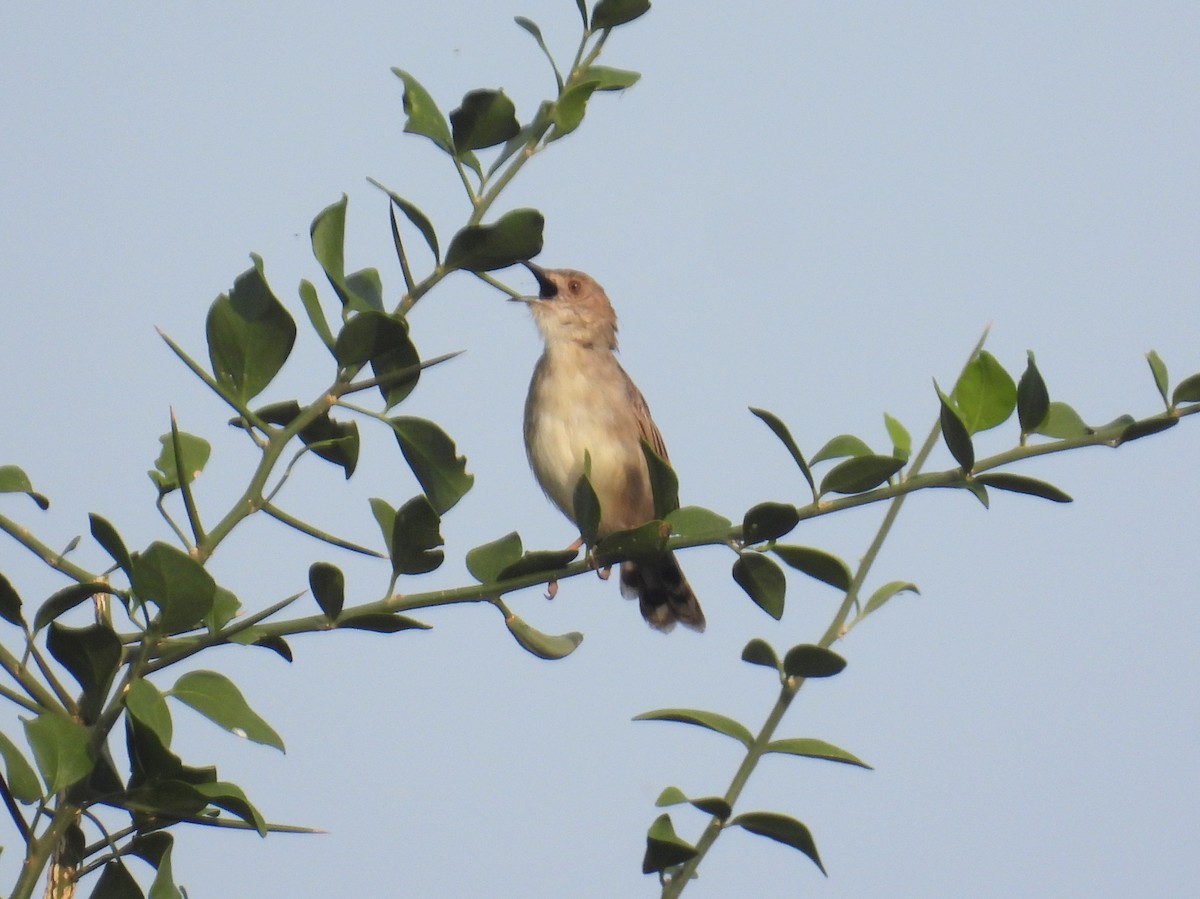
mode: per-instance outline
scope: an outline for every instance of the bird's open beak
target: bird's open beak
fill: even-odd
[[[533,274],[537,281],[539,286],[539,299],[551,299],[557,295],[558,289],[555,283],[547,277],[544,270],[539,266],[527,260],[521,263]]]

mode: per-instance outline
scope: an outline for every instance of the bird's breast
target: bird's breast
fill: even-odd
[[[530,465],[542,489],[566,516],[574,521],[573,504],[574,489],[584,469],[585,457],[590,459],[590,479],[602,507],[601,533],[636,526],[653,517],[653,505],[635,410],[629,401],[628,377],[610,354],[580,351],[572,355],[543,355],[534,373],[525,409],[525,439]]]

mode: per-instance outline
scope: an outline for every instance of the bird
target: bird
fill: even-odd
[[[539,485],[556,507],[574,523],[574,491],[588,461],[590,481],[600,505],[599,537],[641,525],[655,518],[654,500],[646,458],[641,448],[643,439],[664,461],[668,459],[665,444],[640,390],[617,361],[617,320],[605,291],[591,276],[572,269],[546,269],[527,260],[522,262],[538,281],[538,295],[512,298],[527,305],[544,341],[544,350],[533,372],[524,411],[524,437],[529,464]],[[696,631],[704,631],[706,617],[674,554],[666,551],[657,557],[622,562],[620,573],[621,594],[638,599],[642,617],[657,631],[670,632],[678,622]]]

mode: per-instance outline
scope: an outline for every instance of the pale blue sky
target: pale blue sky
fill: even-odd
[[[782,448],[745,407],[773,409],[810,455],[835,433],[852,432],[885,450],[884,410],[923,436],[937,413],[931,378],[947,386],[986,323],[991,351],[1016,375],[1033,348],[1052,393],[1095,423],[1160,407],[1142,354],[1155,347],[1178,379],[1200,369],[1200,201],[1200,9],[1193,2],[689,4],[663,2],[611,39],[604,61],[645,75],[626,95],[596,97],[584,127],[526,169],[504,201],[546,214],[545,265],[584,268],[606,286],[621,318],[622,362],[643,388],[671,452],[684,499],[735,517],[764,498],[802,502],[807,491]],[[2,504],[55,547],[86,531],[88,510],[107,516],[135,548],[166,537],[147,476],[173,405],[183,428],[211,438],[215,453],[196,495],[212,516],[240,492],[252,460],[223,407],[176,363],[152,328],[157,325],[202,359],[205,310],[259,252],[276,292],[303,321],[295,284],[321,278],[307,246],[310,220],[344,192],[350,196],[348,264],[380,268],[389,297],[401,290],[376,177],[425,208],[446,239],[467,213],[451,166],[428,142],[404,135],[397,65],[417,75],[447,112],[469,88],[503,86],[526,118],[552,85],[544,61],[511,16],[533,17],[561,58],[572,52],[578,20],[571,1],[346,3],[6,5],[0,13],[0,267],[6,297],[0,372],[7,394],[0,463],[19,463],[54,503],[46,515],[18,497]],[[899,599],[837,647],[850,661],[841,677],[806,687],[780,734],[826,738],[875,765],[874,772],[784,758],[761,766],[743,806],[793,814],[812,828],[830,879],[790,849],[738,832],[723,837],[688,896],[954,897],[1188,895],[1199,878],[1200,609],[1191,564],[1200,530],[1196,421],[1171,432],[1121,449],[1037,460],[1018,470],[1054,481],[1077,499],[1070,507],[996,494],[989,512],[960,492],[916,496],[905,508],[871,581],[915,580],[923,595]],[[653,634],[610,582],[568,581],[551,604],[532,591],[512,597],[514,609],[541,630],[587,634],[574,656],[553,665],[525,655],[486,606],[428,612],[429,633],[300,636],[291,667],[267,652],[224,649],[201,663],[228,672],[287,741],[287,756],[243,743],[180,709],[174,747],[190,764],[217,763],[271,819],[323,827],[328,835],[272,838],[179,831],[174,871],[193,896],[654,896],[658,887],[639,872],[644,835],[665,785],[699,796],[723,792],[739,758],[731,742],[694,728],[629,722],[636,713],[669,705],[715,709],[756,729],[775,698],[771,675],[737,660],[751,636],[785,647],[818,638],[838,602],[833,590],[795,576],[782,623],[760,613],[728,577],[733,553],[709,547],[681,557],[709,618],[707,634]],[[429,375],[401,412],[436,418],[466,453],[477,486],[444,520],[448,565],[408,589],[465,584],[464,551],[516,528],[530,547],[564,546],[574,535],[528,475],[520,434],[521,405],[539,342],[525,312],[465,275],[446,280],[411,316],[421,353],[468,352]],[[253,609],[304,588],[308,563],[323,558],[347,570],[351,602],[373,600],[386,583],[383,567],[345,556],[256,521],[214,559],[214,575]],[[376,539],[366,497],[402,501],[416,491],[390,436],[367,426],[360,470],[347,485],[325,465],[302,466],[283,504],[361,542]],[[788,539],[857,558],[868,545],[882,507],[804,525]],[[327,355],[303,328],[295,355],[263,400],[313,397],[330,376]],[[0,566],[31,604],[62,585],[8,541],[0,541]],[[0,882],[10,883],[21,852],[12,828],[0,828]],[[702,819],[677,811],[677,831],[694,840]],[[979,439],[993,451],[1016,441],[1012,427]]]

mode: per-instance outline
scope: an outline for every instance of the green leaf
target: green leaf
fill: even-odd
[[[345,290],[356,299],[354,306],[359,309],[364,305],[370,310],[383,311],[383,291],[381,279],[377,270],[373,268],[366,268],[346,275],[344,282]]]
[[[151,781],[137,784],[122,797],[122,805],[126,810],[153,818],[170,817],[196,817],[210,804],[194,788],[197,783],[215,782],[215,768],[207,770],[214,775],[206,780],[193,778],[189,780],[173,777],[156,777]]]
[[[440,250],[436,232],[429,218],[414,204],[372,179],[368,179],[374,184],[387,193],[394,207],[399,209],[407,217],[409,221],[421,234],[432,253],[436,262],[440,262]]]
[[[785,424],[771,412],[758,408],[750,407],[750,411],[767,425],[770,429],[783,444],[796,463],[805,479],[809,484],[811,489],[815,490],[815,483],[808,464]]]
[[[1200,402],[1200,372],[1186,378],[1177,385],[1172,394],[1172,406],[1176,406],[1182,403],[1193,403]]]
[[[970,434],[995,427],[1009,418],[1015,408],[1017,400],[1017,389],[1010,375],[988,351],[981,351],[966,367],[952,391],[951,398],[960,418]]]
[[[436,548],[445,544],[440,533],[440,519],[427,497],[420,495],[410,500],[397,510],[392,531],[392,538],[389,550],[394,572],[398,574],[420,574],[432,571],[442,564],[444,553]]]
[[[449,126],[429,93],[412,75],[398,68],[391,69],[404,83],[403,109],[407,116],[404,132],[426,137],[451,156],[455,153]]]
[[[32,719],[22,719],[26,737],[32,749],[36,765],[46,785],[46,794],[54,794],[80,781],[91,772],[93,765],[89,750],[90,732],[87,727],[52,712],[46,712]]]
[[[1116,446],[1152,435],[1176,426],[1179,422],[1179,418],[1170,418],[1154,419],[1141,422],[1130,423],[1121,434],[1119,439],[1112,445]]]
[[[697,853],[695,848],[677,836],[673,828],[669,815],[663,813],[651,825],[647,834],[647,846],[643,861],[643,873],[647,874],[662,871],[685,862],[694,857]]]
[[[277,635],[265,634],[253,641],[252,645],[268,649],[274,652],[290,664],[293,660],[293,654],[289,644],[281,637]]]
[[[23,493],[31,497],[42,510],[48,509],[49,501],[45,496],[34,491],[27,475],[22,469],[14,465],[1,465],[0,470],[0,493]]]
[[[148,899],[183,899],[183,895],[174,883],[171,859],[172,844],[167,844],[158,861],[155,865],[156,873],[148,894]]]
[[[338,201],[330,205],[317,214],[310,226],[310,237],[313,255],[321,266],[344,307],[352,300],[345,288],[344,238],[348,198],[344,193]]]
[[[502,90],[479,89],[468,92],[464,97],[461,106],[451,112],[449,117],[452,130],[452,139],[457,153],[494,146],[510,139],[521,129],[515,115],[515,106]]]
[[[430,626],[409,617],[391,613],[370,613],[340,618],[336,625],[340,629],[353,629],[377,633],[390,634],[412,629],[429,630]]]
[[[298,436],[307,447],[318,456],[342,468],[347,479],[352,475],[356,468],[360,449],[360,439],[356,421],[335,421],[327,411],[299,431]],[[301,407],[294,399],[264,406],[254,412],[265,423],[288,427],[302,413]],[[235,418],[235,423],[242,421]]]
[[[344,603],[344,594],[345,582],[343,572],[331,563],[317,562],[311,565],[309,571],[309,585],[314,598],[328,620],[333,623],[340,616]]]
[[[765,641],[759,638],[754,638],[747,643],[743,650],[741,657],[743,661],[753,664],[775,669],[782,673],[781,664],[773,648]]]
[[[545,42],[540,29],[532,20],[522,16],[516,16],[514,20],[516,24],[531,35],[551,65],[559,92],[561,92],[564,85],[561,74]]]
[[[599,91],[610,91],[623,90],[635,84],[641,77],[641,73],[604,66],[594,65],[589,67],[579,76],[582,82],[595,82],[595,89]]]
[[[752,812],[739,815],[730,821],[729,825],[737,825],[752,833],[770,838],[796,849],[811,859],[823,873],[827,875],[820,858],[812,836],[808,828],[799,821],[784,815],[765,812]]]
[[[823,495],[830,492],[847,494],[862,493],[880,486],[897,473],[906,463],[906,459],[893,456],[867,455],[848,458],[834,466],[821,481],[820,492]]]
[[[22,600],[7,578],[0,573],[0,618],[18,627],[24,627],[25,623],[22,610]]]
[[[592,12],[591,28],[593,32],[616,27],[634,20],[650,10],[650,0],[598,0]]]
[[[120,569],[128,575],[131,567],[130,555],[121,537],[114,527],[105,519],[93,513],[89,513],[90,534],[110,556]],[[180,441],[184,437],[183,433],[179,435]],[[185,456],[191,455],[185,449]],[[170,440],[164,447],[171,445]]]
[[[577,481],[573,493],[572,507],[573,519],[577,525],[585,545],[589,547],[596,545],[602,512],[598,497],[590,480],[590,455],[585,449],[585,460],[584,471]]]
[[[678,489],[678,478],[667,460],[660,456],[643,438],[640,442],[642,452],[646,461],[654,505],[654,518],[665,519],[669,513],[679,508]]]
[[[732,525],[729,520],[710,510],[696,506],[686,506],[670,512],[665,519],[670,526],[672,532],[688,538],[717,538],[726,536]]]
[[[88,899],[144,899],[144,895],[135,878],[120,861],[110,861],[104,865],[100,875]]]
[[[49,623],[97,593],[111,593],[111,587],[103,582],[74,583],[51,595],[38,610],[34,619],[34,632],[39,631]]]
[[[717,713],[701,710],[677,708],[669,708],[639,714],[631,720],[638,721],[668,721],[689,724],[711,730],[732,738],[749,748],[753,741],[753,736],[746,727],[733,719]]]
[[[514,531],[496,540],[476,547],[467,552],[465,562],[468,570],[480,583],[492,583],[498,580],[502,571],[520,559],[522,551],[522,542],[518,533]]]
[[[562,659],[574,652],[583,640],[583,635],[578,632],[571,632],[561,635],[549,635],[534,629],[518,616],[512,615],[504,619],[507,628],[521,646],[530,653],[542,659],[551,660]]]
[[[631,560],[638,561],[654,559],[664,553],[670,529],[666,523],[659,520],[652,520],[636,528],[612,532],[600,540],[595,549],[595,560],[601,565],[609,565],[619,561]]]
[[[198,670],[183,674],[168,693],[219,726],[237,736],[284,751],[284,743],[274,729],[250,708],[237,686],[225,676],[214,671]]]
[[[758,606],[778,621],[783,613],[786,588],[786,578],[782,570],[772,560],[758,553],[743,553],[734,563],[732,573],[734,579]]]
[[[157,868],[173,846],[174,840],[173,836],[165,831],[155,831],[134,836],[128,847],[128,854],[141,858],[152,866]]]
[[[900,592],[911,592],[919,595],[919,591],[915,584],[901,581],[892,581],[879,588],[873,593],[864,607],[862,613],[864,617],[875,611]]]
[[[943,437],[951,453],[960,466],[964,473],[969,473],[974,464],[974,450],[969,431],[949,398],[934,383],[941,403],[940,424]]]
[[[911,437],[908,432],[900,422],[889,414],[884,413],[885,428],[893,444],[893,455],[898,458],[908,459],[911,453]]]
[[[349,479],[356,469],[360,448],[360,440],[357,423],[353,421],[336,421],[326,413],[301,429],[298,435],[303,443],[317,456],[342,468],[345,478]]]
[[[538,109],[532,121],[522,127],[518,133],[506,143],[489,168],[489,177],[493,174],[519,150],[534,147],[551,125],[554,105],[550,100],[543,100],[539,105]],[[556,69],[556,80],[561,77]]]
[[[771,549],[781,560],[791,567],[845,592],[849,589],[852,578],[851,572],[845,562],[833,555],[815,548],[789,545],[776,545]]]
[[[217,633],[236,616],[241,607],[241,602],[232,592],[218,585],[214,591],[213,606],[205,617],[205,625],[211,634]]]
[[[1073,501],[1070,496],[1053,485],[1040,480],[1025,476],[1003,472],[977,474],[975,480],[989,487],[1035,496],[1060,503],[1067,503]]]
[[[1145,355],[1153,375],[1157,389],[1161,396],[1165,405],[1170,409],[1170,403],[1168,399],[1169,381],[1167,367],[1156,351],[1152,350]]]
[[[1037,433],[1052,438],[1065,439],[1087,435],[1093,433],[1092,429],[1086,425],[1072,407],[1063,402],[1049,402],[1047,414],[1035,429]]]
[[[578,550],[564,549],[566,550],[549,550],[525,552],[519,559],[505,566],[497,576],[497,580],[507,580],[544,572],[557,571],[573,561],[578,555]]]
[[[339,334],[335,346],[335,354],[341,366],[348,367],[369,361],[375,377],[381,380],[379,389],[389,409],[407,397],[415,386],[420,375],[420,358],[409,336],[407,323],[404,319],[376,311],[359,312],[350,318]]]
[[[537,255],[542,250],[544,218],[536,209],[522,208],[507,212],[491,225],[468,225],[455,234],[448,248],[443,266],[446,271],[461,270],[480,272],[504,268]]]
[[[139,602],[152,602],[160,608],[156,626],[164,633],[172,633],[193,628],[208,615],[214,604],[216,583],[199,562],[180,550],[161,542],[155,542],[143,553],[134,555],[132,559],[132,586]]]
[[[744,544],[751,545],[776,539],[790,532],[799,523],[799,516],[795,506],[773,502],[763,502],[746,511],[743,521],[742,536]]]
[[[847,666],[844,658],[828,649],[812,644],[801,644],[791,648],[785,656],[783,663],[784,673],[790,677],[817,678],[831,677],[841,672]]]
[[[770,741],[764,752],[785,754],[832,761],[861,767],[869,770],[873,768],[850,753],[822,740],[807,738],[793,738]]]
[[[263,275],[261,258],[252,253],[253,267],[236,278],[232,292],[217,297],[208,313],[206,331],[212,370],[218,384],[242,404],[263,391],[276,375],[290,354],[295,340],[296,326],[290,315],[272,292]]]
[[[664,807],[690,802],[689,798],[677,787],[669,786],[662,791],[655,803],[655,807]]]
[[[1050,404],[1048,390],[1036,364],[1033,352],[1027,350],[1027,366],[1021,377],[1017,387],[1017,409],[1022,435],[1034,433],[1044,421],[1048,413]]]
[[[548,143],[566,136],[578,128],[584,119],[587,102],[598,87],[598,81],[580,81],[563,92],[553,107],[552,118],[554,129],[546,139]]]
[[[373,515],[381,531],[384,545],[390,547],[392,540],[396,510],[385,501],[379,498],[370,498],[369,503]]]
[[[308,280],[302,279],[298,291],[304,308],[314,331],[332,353],[334,346],[334,340],[331,329],[325,316],[315,286]]]
[[[109,627],[97,624],[82,628],[69,628],[52,621],[47,632],[46,643],[51,655],[70,673],[83,689],[81,708],[84,720],[95,720],[100,712],[123,653],[121,641]]]
[[[585,30],[589,28],[588,15],[585,3],[585,0],[576,0],[576,5],[582,19],[582,23]]]
[[[155,470],[148,471],[148,475],[158,488],[160,497],[180,488],[179,472],[184,472],[188,484],[192,483],[199,475],[210,457],[211,446],[207,441],[200,437],[178,431],[177,436],[184,458],[177,463],[175,449],[175,440],[171,432],[160,436],[159,441],[163,446],[155,463]]]
[[[27,804],[35,802],[42,796],[41,788],[33,768],[13,741],[0,731],[0,755],[4,759],[9,790],[18,801]]]
[[[732,814],[732,810],[728,803],[721,797],[706,797],[691,799],[676,787],[666,787],[655,802],[656,807],[665,807],[678,804],[687,803],[706,813],[723,821]]]
[[[261,837],[266,837],[268,832],[265,820],[258,811],[247,799],[240,787],[228,782],[215,781],[213,782],[193,785],[193,789],[208,801],[212,805],[225,810],[251,825]]]
[[[434,510],[439,514],[443,514],[453,507],[473,485],[474,477],[465,470],[466,458],[457,454],[454,441],[434,423],[425,419],[413,417],[396,417],[388,420],[405,458]]]
[[[846,457],[871,456],[873,452],[869,446],[859,438],[853,435],[843,434],[830,439],[813,457],[812,464],[816,464],[830,459]]]
[[[125,705],[127,712],[154,734],[164,749],[169,749],[173,735],[173,724],[170,711],[161,692],[152,684],[143,678],[136,678],[131,684],[125,696]]]

